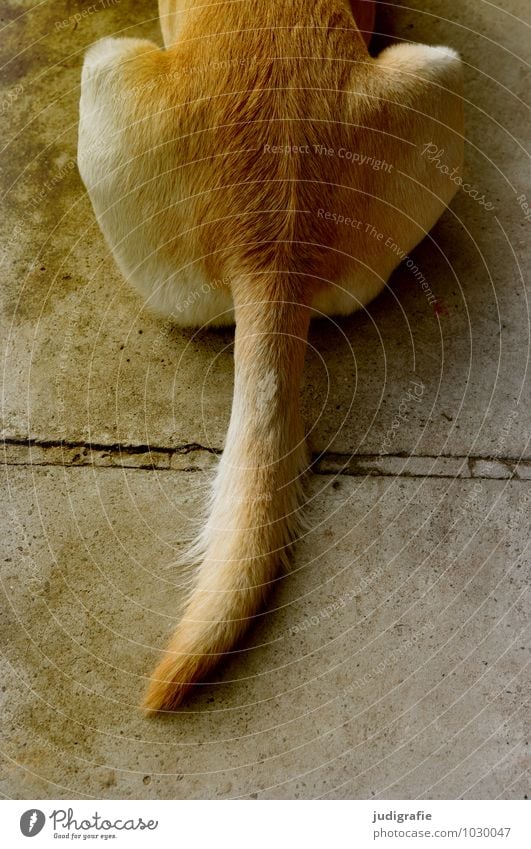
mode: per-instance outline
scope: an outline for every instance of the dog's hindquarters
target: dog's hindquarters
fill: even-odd
[[[224,653],[230,652],[263,603],[300,525],[301,481],[306,462],[298,398],[310,310],[321,290],[342,282],[348,312],[375,296],[400,258],[384,249],[384,235],[408,252],[432,225],[455,190],[421,155],[420,142],[430,143],[433,125],[452,159],[460,159],[458,96],[459,61],[453,52],[411,45],[392,48],[374,62],[364,52],[355,63],[323,63],[328,74],[309,86],[317,48],[304,60],[292,44],[284,62],[266,56],[241,63],[223,64],[224,46],[216,36],[218,60],[199,74],[186,73],[187,54],[162,52],[149,42],[107,39],[88,52],[83,80],[80,135],[80,168],[108,242],[124,273],[156,308],[199,324],[230,314],[233,296],[237,323],[235,355],[236,377],[231,421],[212,496],[211,512],[197,546],[198,576],[182,620],[152,680],[144,705],[150,711],[175,708],[191,685],[206,677]],[[347,36],[337,20],[325,49],[337,55]],[[360,164],[346,173],[341,150],[357,155]],[[384,149],[390,170],[376,172],[366,163],[378,161]],[[340,216],[356,216],[360,228],[332,224]],[[250,30],[258,58],[265,37],[263,31]],[[206,296],[195,269],[223,286],[206,285]],[[272,56],[278,34],[274,28],[269,52]],[[298,39],[306,39],[306,28],[294,29]],[[335,303],[323,304],[323,312],[335,312]],[[230,31],[224,36],[234,50]]]

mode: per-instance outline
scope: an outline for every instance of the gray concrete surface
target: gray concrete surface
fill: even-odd
[[[321,456],[311,485],[310,532],[298,547],[292,574],[281,586],[244,648],[175,717],[146,721],[136,709],[150,665],[177,616],[186,576],[171,566],[177,551],[193,532],[211,467],[222,445],[231,405],[232,332],[186,333],[150,316],[113,267],[74,166],[80,66],[84,49],[98,36],[119,34],[159,38],[155,4],[110,3],[74,22],[82,2],[31,3],[10,1],[3,10],[2,113],[4,118],[1,326],[3,344],[2,425],[4,451],[1,553],[2,741],[0,748],[0,794],[17,798],[318,798],[522,798],[526,793],[526,627],[525,582],[529,533],[529,316],[525,279],[529,226],[519,197],[529,191],[524,146],[529,142],[527,54],[528,3],[430,0],[386,5],[380,10],[378,45],[396,37],[455,46],[466,61],[467,177],[496,209],[489,212],[463,192],[414,256],[441,305],[436,313],[407,268],[399,269],[389,290],[358,317],[314,326],[303,400],[312,450]],[[393,420],[413,381],[422,386],[421,398],[407,405],[406,422],[391,432]]]

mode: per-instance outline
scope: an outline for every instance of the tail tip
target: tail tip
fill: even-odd
[[[170,656],[163,659],[156,668],[153,673],[141,706],[146,716],[152,717],[159,713],[174,711],[180,705],[196,679],[197,671],[190,662],[191,658],[188,658],[184,661]]]
[[[141,704],[141,709],[147,718],[154,717],[158,714],[173,711],[182,703],[186,693],[189,689],[189,685],[184,685],[175,681],[165,681],[152,679],[143,700]]]

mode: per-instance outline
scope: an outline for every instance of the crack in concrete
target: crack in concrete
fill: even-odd
[[[144,444],[98,443],[57,440],[6,438],[3,442],[5,466],[63,466],[67,467],[94,466],[104,468],[123,468],[168,471],[206,471],[213,468],[222,452],[220,449],[206,447],[194,442],[169,447]],[[367,476],[464,479],[527,480],[531,479],[531,461],[517,458],[478,456],[386,454],[355,454],[326,452],[313,454],[310,467],[315,474],[326,475]]]

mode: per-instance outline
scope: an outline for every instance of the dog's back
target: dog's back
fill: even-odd
[[[195,195],[198,185],[202,193],[190,206],[193,220],[201,226],[200,249],[208,258],[205,267],[207,275],[223,278],[237,255],[246,268],[291,270],[318,276],[324,271],[323,246],[337,239],[337,228],[316,215],[320,207],[334,208],[343,163],[335,156],[324,153],[344,146],[351,132],[342,123],[356,45],[359,41],[360,73],[367,53],[346,9],[331,11],[332,4],[319,1],[304,20],[297,11],[298,4],[287,4],[280,23],[277,4],[262,3],[250,29],[241,18],[240,4],[232,4],[225,34],[210,38],[203,46],[208,59],[196,72],[185,74],[183,120],[188,136],[181,152],[185,160],[190,193]],[[176,51],[175,62],[184,69],[198,57],[193,33],[205,32],[205,23],[200,16],[181,35],[189,39]]]

